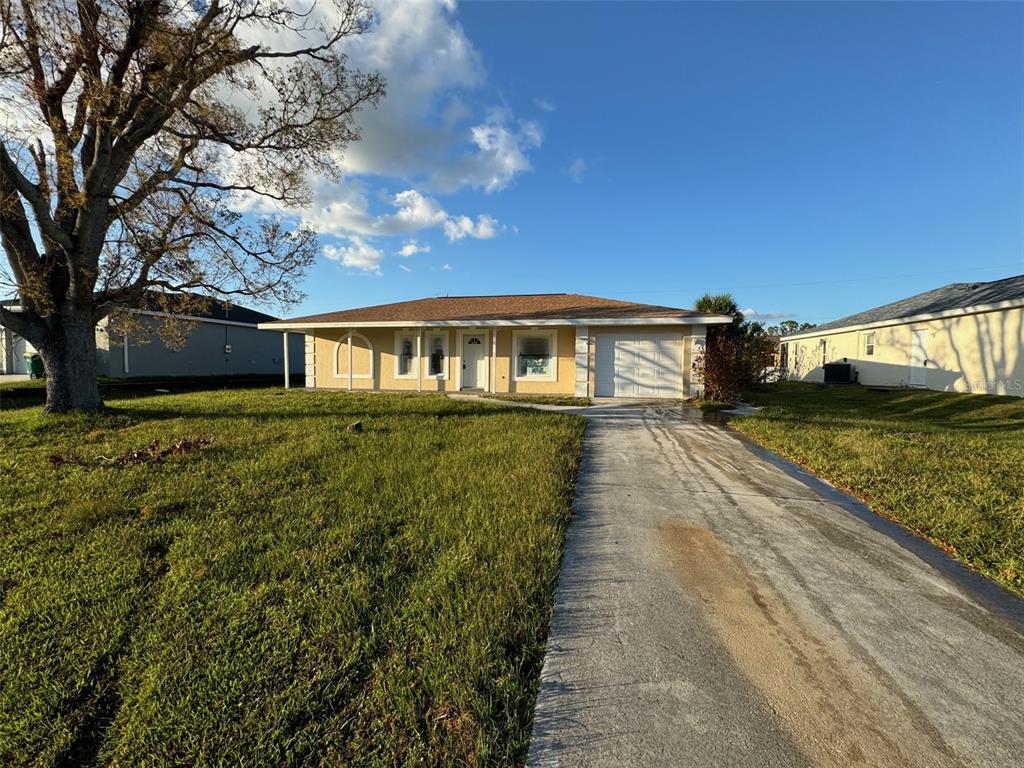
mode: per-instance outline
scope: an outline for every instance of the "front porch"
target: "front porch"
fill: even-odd
[[[305,335],[306,386],[321,389],[417,391],[422,392],[466,392],[575,395],[579,382],[582,396],[587,396],[587,376],[577,383],[577,348],[578,329],[571,326],[539,327],[452,326],[447,327],[310,329]],[[583,336],[582,371],[586,374],[589,361],[587,341]]]

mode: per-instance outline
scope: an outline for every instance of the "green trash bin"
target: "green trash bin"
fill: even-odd
[[[45,368],[41,356],[37,353],[26,353],[24,356],[27,371],[31,379],[39,379],[45,377]]]

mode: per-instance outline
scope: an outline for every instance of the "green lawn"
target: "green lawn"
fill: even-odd
[[[584,426],[578,417],[430,396],[319,393],[273,389],[161,396],[109,402],[111,413],[98,417],[48,416],[31,406],[0,414],[0,765],[494,765],[523,762],[535,693]],[[365,428],[360,435],[346,428],[358,418]]]
[[[863,499],[874,510],[933,540],[966,564],[1024,595],[1024,399],[921,391],[874,392],[864,388],[820,389],[807,385],[789,383],[775,392],[750,394],[746,399],[765,408],[755,415],[731,420],[731,426]]]

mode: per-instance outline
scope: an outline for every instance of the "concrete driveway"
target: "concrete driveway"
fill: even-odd
[[[1024,758],[1024,602],[962,569],[934,548],[873,515],[847,497],[724,430],[665,407],[607,406],[588,409],[588,433],[539,694],[529,761],[534,766],[1021,766]]]

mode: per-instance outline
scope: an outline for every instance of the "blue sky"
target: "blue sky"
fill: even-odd
[[[1007,3],[795,4],[595,3],[466,3],[454,5],[379,3],[380,26],[353,52],[353,62],[382,69],[389,80],[389,95],[380,109],[362,117],[364,141],[348,150],[341,183],[320,183],[306,219],[323,231],[324,256],[308,275],[306,301],[293,315],[432,295],[571,291],[684,307],[705,291],[732,290],[741,306],[766,316],[821,322],[950,282],[994,279],[1024,272],[1024,5]]]

